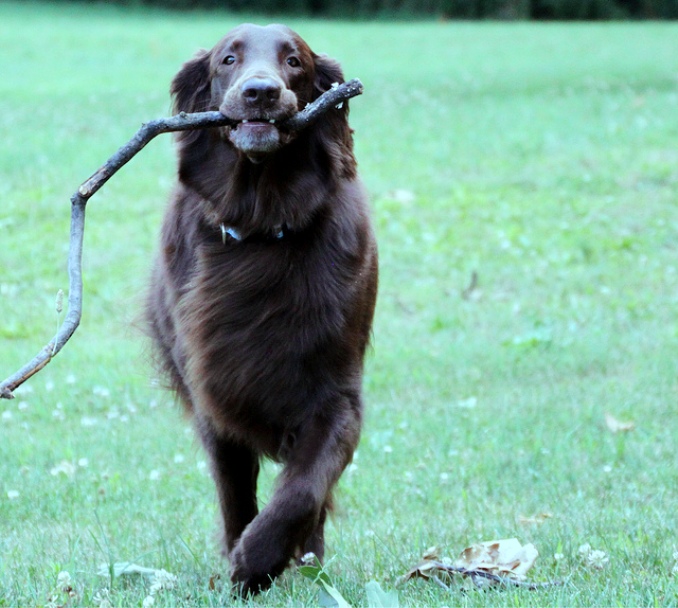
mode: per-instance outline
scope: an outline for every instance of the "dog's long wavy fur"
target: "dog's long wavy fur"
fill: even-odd
[[[312,550],[322,560],[324,549],[323,527],[333,488],[353,454],[359,439],[363,408],[361,390],[364,354],[369,341],[377,288],[377,253],[364,190],[357,176],[347,103],[299,134],[281,134],[281,148],[253,160],[235,146],[228,128],[183,132],[178,135],[178,182],[165,216],[147,304],[148,322],[162,368],[172,387],[195,422],[196,429],[210,459],[224,523],[224,553],[229,557],[232,579],[244,593],[262,590],[294,559]],[[237,48],[243,63],[252,57],[265,63],[296,97],[298,110],[344,77],[337,62],[312,52],[300,37],[283,27],[241,26],[209,51],[202,51],[180,69],[171,86],[175,111],[229,110],[225,92],[242,85],[219,61],[226,48]],[[264,456],[284,463],[272,499],[259,513],[256,494],[259,459]],[[282,48],[278,38],[295,51],[303,69],[292,72],[267,48]],[[224,235],[223,226],[237,228],[238,239]]]

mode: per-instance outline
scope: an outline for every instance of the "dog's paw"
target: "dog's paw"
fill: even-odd
[[[270,587],[275,577],[282,572],[283,568],[277,569],[271,569],[266,567],[254,556],[250,556],[242,543],[238,543],[229,556],[231,579],[235,589],[235,592],[244,597],[249,595],[253,595],[266,590]]]

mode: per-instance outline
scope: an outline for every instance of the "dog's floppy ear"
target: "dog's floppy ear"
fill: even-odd
[[[335,108],[331,109],[317,123],[315,130],[321,140],[336,173],[348,179],[354,178],[356,173],[356,165],[353,153],[352,131],[348,123],[348,102],[344,101]],[[340,84],[345,81],[343,72],[338,62],[323,54],[314,56],[315,68],[314,93],[314,99],[318,98],[321,94],[331,89],[333,84]]]
[[[189,113],[207,111],[210,103],[211,92],[209,66],[210,58],[210,51],[202,50],[197,53],[195,57],[184,64],[171,83],[170,91],[173,98],[173,110],[175,114],[183,111]]]
[[[314,99],[318,97],[323,93],[330,89],[334,83],[340,84],[344,82],[344,77],[343,72],[338,62],[324,54],[314,54],[315,71],[314,90]]]

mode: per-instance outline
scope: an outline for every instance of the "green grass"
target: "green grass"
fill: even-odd
[[[352,605],[366,605],[365,583],[375,579],[388,591],[431,544],[453,556],[473,542],[515,536],[540,550],[532,580],[565,580],[563,587],[537,591],[449,592],[417,580],[398,588],[401,606],[678,605],[678,576],[671,575],[678,549],[678,311],[678,24],[348,23],[292,20],[313,48],[341,59],[348,77],[361,77],[367,92],[351,104],[361,172],[372,196],[381,254],[381,286],[373,341],[365,378],[367,418],[355,466],[341,479],[336,516],[328,527],[329,575]],[[177,588],[158,593],[155,605],[228,605],[227,565],[217,554],[215,494],[196,441],[170,396],[153,385],[146,341],[135,325],[163,208],[175,176],[171,138],[163,135],[132,161],[89,203],[84,256],[84,320],[69,345],[11,401],[0,404],[0,606],[45,605],[61,571],[69,571],[76,594],[68,605],[140,605],[150,590],[145,580],[97,576],[99,564],[129,561],[177,574]],[[168,84],[178,67],[200,46],[210,46],[241,17],[200,13],[127,12],[104,7],[0,3],[0,376],[8,375],[49,340],[56,326],[55,293],[67,288],[66,263],[70,194],[146,120],[169,113]],[[291,571],[253,605],[314,606],[318,588]],[[576,551],[584,542],[607,553],[610,563],[600,572],[583,566]],[[605,428],[604,413],[637,423],[635,431],[614,435]],[[523,526],[519,517],[551,512],[543,525]],[[267,492],[276,469],[268,465],[263,484]],[[478,288],[462,299],[474,271]]]

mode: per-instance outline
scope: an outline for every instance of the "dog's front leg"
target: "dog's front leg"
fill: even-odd
[[[254,519],[258,512],[256,492],[259,463],[258,457],[252,450],[218,434],[207,418],[197,419],[198,433],[209,456],[212,475],[216,485],[223,520],[224,554],[228,555],[232,551],[246,526]]]
[[[239,586],[243,594],[258,592],[269,587],[273,579],[285,569],[292,558],[308,548],[314,548],[322,558],[323,546],[322,528],[332,489],[350,460],[358,442],[360,429],[360,400],[342,397],[340,402],[318,412],[299,428],[287,462],[277,481],[276,489],[270,502],[245,530],[230,556],[232,581]]]

